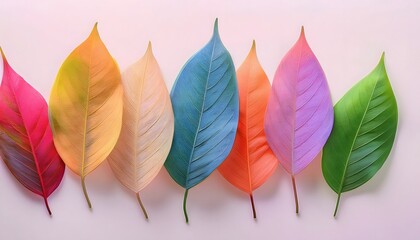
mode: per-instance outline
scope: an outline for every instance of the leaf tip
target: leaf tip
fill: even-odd
[[[91,36],[94,35],[99,35],[98,28],[98,22],[95,22],[94,26],[91,32]]]
[[[255,40],[253,40],[251,48],[248,54],[248,57],[255,57],[256,55],[256,45]]]
[[[1,46],[0,45],[0,50],[1,56],[3,63],[4,69],[3,67],[3,72],[6,72],[4,71],[7,66],[9,66],[7,59],[5,55]]]
[[[385,53],[386,52],[382,52],[382,54],[380,60],[381,63],[384,63]]]
[[[153,52],[152,49],[152,44],[150,40],[148,43],[148,44],[146,52],[148,53],[152,53]]]
[[[304,27],[302,24],[301,28],[300,37],[301,39],[303,37],[304,39],[305,35]]]
[[[2,58],[4,62],[7,62],[7,60],[1,46],[0,47],[0,51]]]
[[[214,24],[213,36],[219,36],[218,23],[218,18],[216,18]]]
[[[378,68],[382,69],[386,71],[385,68],[385,52],[382,52],[381,57],[378,63],[376,68]]]

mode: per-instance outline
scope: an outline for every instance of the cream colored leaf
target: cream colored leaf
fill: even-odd
[[[158,64],[152,52],[150,42],[148,48],[143,57],[124,72],[122,76],[124,91],[124,99],[123,122],[121,133],[116,146],[109,157],[109,163],[115,175],[122,184],[137,194],[152,181],[162,167],[166,159],[170,149],[172,141],[174,129],[174,117],[170,97]]]

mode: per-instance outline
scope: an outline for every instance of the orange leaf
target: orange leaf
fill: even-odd
[[[256,218],[252,192],[264,183],[274,172],[278,164],[278,161],[271,150],[267,142],[264,130],[264,117],[270,91],[270,84],[267,76],[261,66],[256,55],[255,40],[249,54],[237,71],[237,75],[239,91],[240,107],[238,130],[232,150],[227,158],[218,169],[225,179],[236,187],[250,195],[253,210],[254,218]]]

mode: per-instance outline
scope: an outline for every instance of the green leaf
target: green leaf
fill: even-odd
[[[334,217],[336,215],[340,199],[342,193],[352,190],[362,185],[372,178],[382,166],[390,153],[396,133],[398,118],[398,112],[396,100],[385,69],[383,54],[380,62],[372,72],[358,83],[350,90],[343,97],[334,107],[334,126],[331,134],[323,150],[322,169],[324,177],[329,186],[338,194],[338,197]]]

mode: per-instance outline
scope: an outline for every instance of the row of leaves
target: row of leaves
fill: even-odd
[[[0,148],[3,160],[13,174],[26,188],[43,197],[50,214],[47,198],[60,184],[66,166],[79,176],[87,202],[92,207],[85,186],[85,177],[106,159],[120,182],[135,193],[146,217],[147,213],[140,199],[139,192],[152,181],[163,165],[178,184],[186,189],[184,199],[184,211],[187,223],[186,202],[188,191],[206,178],[217,168],[230,183],[250,195],[254,219],[256,215],[252,193],[268,179],[280,163],[291,176],[296,202],[296,214],[299,210],[295,177],[316,158],[322,158],[322,169],[325,180],[338,195],[336,213],[341,194],[363,185],[381,168],[391,150],[396,132],[398,115],[396,101],[385,69],[383,56],[375,69],[352,88],[334,107],[324,72],[305,39],[303,28],[299,39],[282,60],[274,77],[272,87],[257,58],[255,42],[243,64],[236,71],[229,53],[221,42],[216,18],[212,39],[183,66],[169,95],[157,62],[153,55],[150,43],[144,56],[122,74],[100,38],[96,24],[89,37],[68,56],[59,71],[52,90],[48,106],[43,97],[11,68],[2,52],[4,67],[2,83],[0,89]]]

